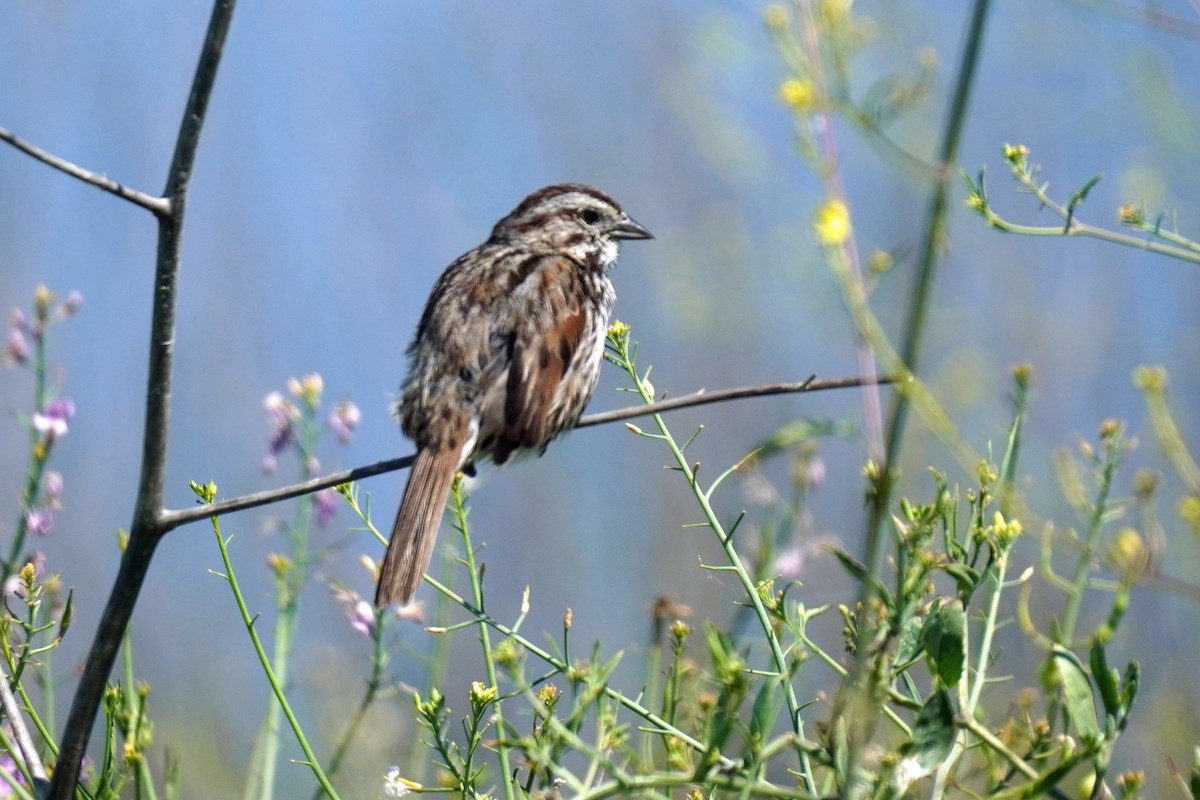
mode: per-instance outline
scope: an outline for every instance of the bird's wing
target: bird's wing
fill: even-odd
[[[494,379],[484,401],[481,446],[490,445],[491,456],[496,463],[503,463],[517,449],[541,448],[560,431],[563,380],[576,365],[578,353],[588,331],[588,311],[577,264],[563,256],[545,255],[526,263],[522,278],[506,296],[500,300],[492,331]]]

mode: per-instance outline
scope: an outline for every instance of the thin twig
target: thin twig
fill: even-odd
[[[839,378],[835,379],[817,379],[814,375],[803,381],[765,384],[721,390],[710,392],[703,390],[668,400],[663,400],[647,405],[632,406],[608,412],[601,412],[583,417],[575,427],[580,428],[676,410],[682,408],[747,398],[785,394],[888,384],[894,381],[889,376]]]
[[[1088,9],[1137,22],[1149,27],[1196,40],[1200,38],[1200,24],[1182,17],[1165,13],[1155,9],[1151,3],[1126,4],[1107,0],[1067,0],[1072,4]]]
[[[84,667],[64,731],[63,744],[48,797],[52,800],[71,800],[103,692],[158,542],[169,527],[163,520],[163,496],[174,342],[175,299],[180,259],[180,246],[187,192],[201,131],[236,0],[216,0],[181,123],[165,187],[169,213],[158,213],[159,235],[150,338],[150,350],[141,472],[128,544]]]
[[[168,217],[172,213],[171,201],[164,197],[157,197],[131,188],[111,179],[104,175],[84,168],[51,153],[19,137],[7,129],[0,127],[0,141],[4,141],[35,159],[82,181],[146,209],[161,218]]]
[[[47,774],[26,726],[19,706],[9,684],[9,676],[0,671],[0,700],[17,744],[18,749],[26,767],[36,784],[44,784],[47,780]]]
[[[633,406],[583,417],[575,427],[583,428],[696,406],[745,398],[856,387],[864,385],[892,383],[892,378],[885,376],[844,378],[820,380],[810,377],[807,381],[757,385],[710,392],[702,391],[648,405]],[[330,474],[287,486],[232,498],[201,507],[167,510],[159,517],[166,530],[199,520],[274,503],[320,490],[408,467],[415,456],[405,456]]]

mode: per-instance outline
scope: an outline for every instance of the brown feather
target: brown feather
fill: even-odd
[[[571,297],[578,295],[578,288],[571,283],[578,279],[569,258],[544,258],[537,271],[527,282],[534,291],[518,296],[519,319],[527,323],[517,328],[512,346],[503,397],[503,413],[496,462],[503,463],[511,449],[539,450],[553,435],[548,429],[554,418],[553,409],[560,401],[560,386],[574,362],[586,329],[585,313]]]
[[[376,607],[382,608],[392,603],[408,603],[414,593],[430,560],[445,507],[447,495],[459,466],[460,450],[440,450],[422,449],[417,453],[392,530],[391,537],[382,565],[375,600]]]

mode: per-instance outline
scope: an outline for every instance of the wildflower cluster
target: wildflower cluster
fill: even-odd
[[[43,285],[35,290],[29,314],[16,307],[10,312],[6,344],[0,363],[7,368],[29,371],[33,384],[33,410],[28,417],[18,417],[30,433],[29,468],[20,503],[20,513],[9,552],[2,562],[2,579],[7,589],[9,580],[17,570],[27,536],[44,537],[54,530],[57,514],[62,508],[64,480],[60,472],[48,469],[47,464],[55,444],[67,434],[76,412],[75,401],[61,394],[61,386],[50,385],[46,349],[47,335],[54,324],[72,318],[82,307],[84,298],[77,292],[72,292],[60,303],[53,292]],[[40,554],[28,556],[27,562],[39,561]]]
[[[322,377],[315,372],[299,378],[291,378],[287,383],[287,392],[272,391],[263,399],[263,409],[266,413],[269,429],[268,448],[262,462],[263,473],[271,474],[278,467],[278,457],[289,450],[295,452],[301,466],[302,478],[311,478],[319,473],[321,465],[315,451],[315,445],[324,431],[331,431],[340,444],[349,444],[361,419],[361,410],[349,399],[339,400],[325,417],[323,425],[319,422],[324,385]],[[323,526],[331,520],[340,502],[336,491],[330,487],[314,494],[314,511],[317,522]]]

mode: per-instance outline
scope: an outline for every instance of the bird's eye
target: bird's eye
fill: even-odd
[[[594,209],[589,208],[583,210],[580,215],[581,220],[589,225],[593,225],[599,221],[600,215],[598,211]]]

